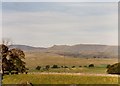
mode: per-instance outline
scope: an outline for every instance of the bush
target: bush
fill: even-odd
[[[64,66],[64,68],[69,68],[66,66]]]
[[[61,68],[64,68],[64,66],[61,66]]]
[[[94,67],[94,64],[90,64],[89,67]]]
[[[41,68],[41,66],[37,66],[36,69],[36,70],[40,70]]]
[[[49,70],[50,66],[51,65],[46,65],[45,69],[46,67],[46,70]]]
[[[52,69],[53,68],[58,68],[58,65],[53,65]]]
[[[75,68],[75,66],[72,66],[72,68]]]
[[[108,74],[119,74],[120,76],[120,62],[115,64],[114,64],[110,66],[109,67],[107,71]]]

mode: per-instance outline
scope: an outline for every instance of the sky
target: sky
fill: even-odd
[[[94,44],[113,45],[117,45],[118,43],[118,3],[114,2],[64,2],[3,2],[2,5],[2,37],[11,39],[14,44],[19,44],[35,46],[44,47],[49,47],[53,45],[64,45],[85,44]]]
[[[119,0],[0,0],[3,2],[119,2]]]

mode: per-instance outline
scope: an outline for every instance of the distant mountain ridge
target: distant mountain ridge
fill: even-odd
[[[118,54],[118,46],[103,45],[91,44],[78,44],[76,45],[71,45],[73,46],[65,45],[55,45],[51,47],[47,48],[39,47],[35,47],[24,45],[11,45],[10,48],[18,48],[24,51],[28,52],[30,51],[34,52],[38,51],[36,52],[41,52],[54,53],[59,55],[70,56],[81,57],[79,56],[86,57],[96,56],[100,57],[98,56],[103,57],[114,57],[115,55],[115,58]]]
[[[24,51],[37,51],[46,49],[47,48],[39,47],[34,47],[26,45],[11,45],[8,47],[13,48],[18,48]]]
[[[55,45],[49,48],[49,50],[57,50],[66,51],[77,52],[82,51],[80,52],[85,51],[92,51],[95,52],[93,51],[98,52],[104,52],[109,51],[107,52],[112,51],[110,52],[118,50],[117,48],[119,47],[115,46],[103,45],[86,44],[78,44],[76,45],[71,46],[65,45]]]

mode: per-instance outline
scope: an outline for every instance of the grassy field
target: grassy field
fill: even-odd
[[[29,52],[24,53],[26,54],[26,58],[25,60],[26,64],[29,69],[29,72],[55,72],[62,73],[60,72],[73,73],[97,73],[95,74],[99,73],[102,74],[100,73],[104,74],[103,73],[105,74],[107,69],[106,68],[107,65],[109,64],[113,64],[117,62],[117,57],[116,59],[110,58],[109,59],[103,58],[81,58],[65,57],[55,54],[47,53]],[[51,68],[54,65],[58,65],[59,67],[64,66],[64,65],[68,67],[69,68],[58,68],[56,69],[50,68],[49,71],[43,70],[43,67],[44,69],[46,65],[50,65]],[[94,64],[95,66],[94,68],[84,67],[84,66],[88,66],[90,64]],[[37,71],[36,68],[37,66],[41,66],[42,67],[40,71]],[[72,66],[75,66],[75,68],[72,68]],[[80,67],[78,66],[82,66],[83,67]]]
[[[22,84],[28,82],[32,83],[33,84],[118,84],[118,77],[114,76],[116,77],[110,76],[100,76],[84,75],[67,75],[63,74],[65,75],[60,74],[62,75],[58,74],[21,74],[19,75],[8,75],[4,76],[4,78],[2,82],[4,84]]]
[[[78,66],[76,67],[81,66],[88,66],[89,64],[93,64],[98,67],[98,66],[101,67],[105,67],[103,66],[109,64],[113,64],[119,61],[117,60],[119,59],[111,58],[108,59],[104,58],[88,58],[90,59],[86,58],[82,58],[81,56],[81,58],[65,57],[55,54],[48,53],[32,52],[25,52],[26,57],[25,60],[27,67],[31,69],[35,69],[36,67],[36,66],[40,65],[38,66],[44,66],[49,65],[51,66],[55,64],[60,66],[64,66],[65,65],[70,67],[73,66]]]
[[[27,68],[29,68],[29,71],[27,75],[26,74],[14,75],[5,75],[3,78],[2,83],[5,84],[19,84],[26,83],[27,81],[33,84],[117,84],[118,82],[118,77],[114,76],[115,77],[108,76],[104,76],[80,75],[71,75],[61,74],[63,75],[57,74],[40,74],[43,73],[72,73],[70,74],[75,73],[94,74],[106,74],[106,66],[109,64],[113,64],[117,62],[119,60],[116,58],[108,58],[110,59],[102,58],[82,58],[65,57],[55,54],[49,54],[37,52],[25,52],[26,58],[25,60]],[[49,70],[43,70],[43,69],[46,65],[50,65],[50,67],[52,67],[54,65],[63,66],[67,66],[68,68],[50,68]],[[90,68],[88,66],[89,64],[93,64],[96,66],[92,68]],[[38,66],[40,66],[42,67],[41,70],[38,70],[34,69]],[[72,68],[72,66],[75,66],[75,68]],[[78,67],[81,66],[83,67]],[[86,66],[88,67],[85,67]]]

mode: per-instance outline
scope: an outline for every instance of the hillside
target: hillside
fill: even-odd
[[[93,52],[116,52],[117,50],[117,46],[113,46],[103,45],[94,45],[90,44],[92,45],[88,44],[79,44],[77,45],[70,46],[66,45],[55,45],[49,48],[48,50],[54,50],[63,51],[76,52],[85,52],[83,51],[90,52],[88,51]]]
[[[39,47],[34,47],[26,45],[11,45],[8,47],[13,48],[18,48],[24,51],[40,51],[45,49],[47,48]]]
[[[118,53],[118,47],[116,46],[100,45],[86,44],[77,44],[79,45],[74,45],[70,46],[66,45],[55,45],[51,47],[47,48],[39,47],[35,47],[23,45],[11,45],[10,48],[19,48],[23,50],[23,51],[30,52],[30,51],[35,52],[43,52],[47,54],[52,53],[64,56],[79,57],[91,57],[98,58],[102,57],[104,58],[113,57],[117,57]]]
[[[117,57],[118,53],[118,47],[116,46],[100,45],[97,45],[93,44],[95,45],[91,44],[80,44],[71,46],[65,45],[55,45],[47,49],[49,52],[54,52],[58,54],[66,56],[81,57],[96,57],[94,58],[98,57],[98,58],[102,57],[106,58],[111,57]]]

